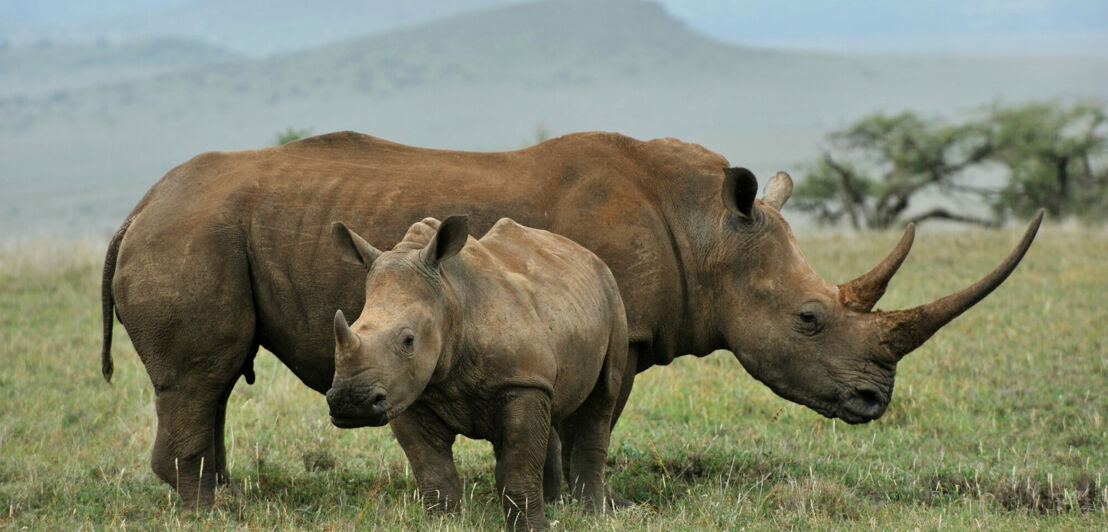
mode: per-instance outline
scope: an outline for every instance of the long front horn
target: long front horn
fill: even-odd
[[[943,326],[983,299],[1005,280],[1020,262],[1034,239],[1043,217],[1043,211],[1041,208],[1029,225],[1020,243],[999,266],[976,283],[960,291],[937,300],[929,304],[908,309],[877,313],[884,333],[882,342],[887,345],[890,353],[899,359],[922,344]]]
[[[341,309],[336,312],[334,319],[334,324],[336,343],[341,350],[350,351],[356,349],[360,344],[360,339],[349,327]]]
[[[845,307],[858,312],[869,312],[885,292],[888,283],[904,261],[914,241],[915,227],[913,223],[908,223],[904,233],[897,245],[884,260],[867,273],[851,281],[839,285],[839,297]]]

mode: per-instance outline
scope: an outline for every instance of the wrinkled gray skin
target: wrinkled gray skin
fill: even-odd
[[[1012,254],[977,284],[926,305],[898,311],[871,311],[912,244],[911,227],[893,252],[867,274],[836,286],[819,277],[805,260],[782,213],[792,184],[784,172],[771,178],[760,200],[754,175],[701,146],[672,139],[638,140],[612,133],[581,133],[562,136],[525,149],[492,154],[417,148],[347,131],[314,137],[264,150],[202,154],[172,170],[151,188],[113,237],[106,257],[102,284],[104,325],[103,374],[111,378],[112,308],[126,329],[155,389],[158,424],[150,465],[158,476],[177,490],[185,507],[210,506],[216,485],[228,479],[224,435],[227,400],[240,376],[253,381],[252,362],[259,346],[267,348],[308,386],[324,393],[335,375],[332,320],[336,307],[351,315],[363,308],[365,293],[349,289],[362,281],[365,271],[338,259],[329,249],[331,221],[339,219],[383,248],[420,217],[467,213],[471,232],[481,235],[502,217],[568,237],[602,258],[616,279],[627,313],[629,353],[615,414],[618,420],[637,373],[687,354],[702,356],[729,348],[751,375],[784,397],[853,424],[879,418],[892,397],[896,362],[1003,282],[1030,246],[1042,216],[1037,216]]]
[[[367,303],[356,321],[349,327],[340,309],[335,315],[335,376],[327,397],[333,423],[341,429],[389,424],[411,463],[428,511],[455,510],[462,496],[462,486],[450,450],[457,434],[493,442],[496,458],[496,484],[510,529],[547,529],[544,511],[544,463],[554,482],[545,485],[547,499],[556,497],[561,485],[560,456],[553,425],[575,436],[568,477],[574,493],[595,510],[605,507],[603,477],[612,419],[627,353],[626,317],[616,282],[603,262],[588,250],[563,237],[501,219],[480,241],[469,237],[465,217],[450,217],[441,223],[431,217],[413,225],[396,248],[383,254],[341,223],[334,224],[333,239],[344,260],[369,269],[364,288]]]

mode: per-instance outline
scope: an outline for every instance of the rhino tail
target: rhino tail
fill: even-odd
[[[111,349],[114,321],[114,300],[112,292],[112,284],[115,272],[119,248],[125,233],[131,224],[134,218],[129,216],[114,234],[107,250],[102,277],[102,307],[103,329],[103,344],[101,357],[102,373],[106,381],[110,384],[114,371],[114,365],[111,355]]]

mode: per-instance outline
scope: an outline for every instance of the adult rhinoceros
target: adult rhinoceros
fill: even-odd
[[[792,189],[788,175],[775,175],[759,202],[755,176],[700,146],[671,139],[641,141],[608,132],[566,135],[526,149],[500,153],[473,153],[416,148],[346,131],[256,151],[202,154],[172,170],[150,189],[110,241],[103,277],[104,377],[110,379],[113,369],[110,354],[113,306],[143,362],[156,391],[157,433],[152,456],[154,473],[178,490],[186,507],[211,505],[216,484],[227,479],[224,434],[226,401],[240,374],[253,381],[252,362],[259,345],[271,351],[308,386],[325,394],[334,377],[333,317],[337,308],[356,316],[362,307],[364,269],[341,261],[331,248],[331,221],[342,220],[380,248],[391,248],[411,223],[425,217],[469,214],[471,234],[483,235],[501,216],[567,236],[602,257],[616,277],[626,308],[630,349],[617,415],[629,395],[634,374],[684,354],[705,355],[719,348],[730,349],[749,373],[785,398],[854,424],[879,418],[891,398],[897,361],[1000,284],[1018,263],[1032,242],[1042,216],[1036,218],[1010,257],[978,283],[925,306],[890,312],[870,312],[911,246],[911,227],[893,252],[869,273],[837,287],[818,277],[808,265],[780,211]]]

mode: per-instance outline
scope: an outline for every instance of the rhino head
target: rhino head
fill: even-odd
[[[718,225],[720,247],[706,254],[705,270],[717,278],[705,284],[722,288],[705,296],[714,299],[710,307],[727,316],[714,319],[719,336],[748,372],[782,397],[809,407],[826,417],[837,417],[849,423],[864,423],[880,417],[891,400],[897,363],[946,324],[985,297],[1005,280],[1027,251],[1041,222],[1041,210],[1030,224],[1020,243],[997,268],[969,287],[925,305],[891,312],[872,310],[910,250],[915,232],[911,223],[892,252],[868,273],[837,286],[819,277],[807,263],[789,227],[779,212],[793,190],[790,176],[779,172],[767,185],[762,201],[756,201],[757,181],[746,168],[726,168],[722,196],[726,212]]]
[[[335,341],[335,374],[332,385],[326,396],[333,424],[341,428],[384,425],[416,401],[426,387],[445,368],[441,363],[452,328],[450,295],[444,290],[439,264],[457,255],[468,239],[467,218],[452,215],[440,224],[431,218],[413,226],[405,240],[388,252],[381,252],[339,221],[332,225],[332,239],[344,261],[363,266],[367,269],[365,308],[355,322],[349,326],[341,310],[337,311],[334,319]]]

